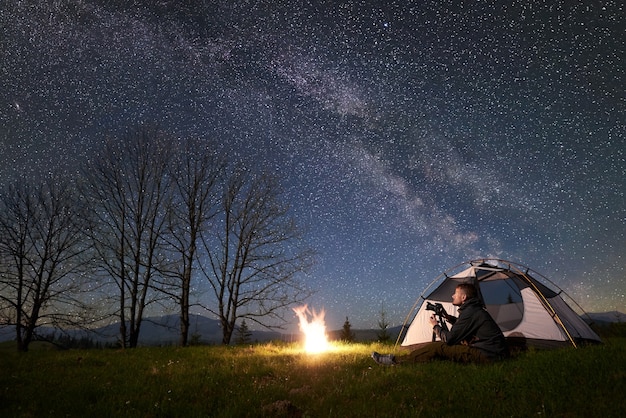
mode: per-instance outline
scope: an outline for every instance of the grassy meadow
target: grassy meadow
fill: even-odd
[[[491,365],[463,365],[446,362],[385,367],[376,365],[369,356],[372,351],[391,352],[393,346],[374,343],[334,344],[331,352],[314,355],[305,354],[299,345],[276,343],[246,346],[148,347],[129,350],[98,349],[86,350],[57,350],[45,345],[34,345],[29,353],[17,353],[13,344],[0,346],[0,417],[368,417],[444,417],[448,416],[493,417],[622,417],[626,411],[626,337],[608,338],[604,345],[548,351],[528,351],[506,361]]]

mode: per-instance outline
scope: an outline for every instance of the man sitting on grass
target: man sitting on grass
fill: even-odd
[[[453,325],[450,330],[443,329],[438,323],[434,315],[431,316],[430,321],[433,326],[433,331],[441,341],[427,343],[415,350],[403,356],[383,355],[376,352],[372,353],[372,357],[377,363],[387,365],[411,362],[426,362],[437,359],[446,359],[466,363],[472,362],[479,363],[487,363],[500,359],[505,358],[508,354],[505,338],[497,324],[485,309],[477,293],[475,286],[469,283],[462,283],[457,286],[452,297],[452,304],[459,307],[459,318],[449,315],[444,310],[442,316]]]

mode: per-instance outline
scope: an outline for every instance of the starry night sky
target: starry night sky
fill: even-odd
[[[354,328],[375,328],[383,308],[391,325],[400,325],[420,292],[442,271],[473,258],[498,257],[522,263],[550,278],[589,311],[626,310],[626,11],[621,1],[601,1],[549,6],[542,1],[473,1],[247,1],[5,0],[0,6],[0,182],[54,170],[72,172],[107,137],[144,123],[156,123],[176,136],[197,135],[221,141],[233,156],[252,156],[281,175],[298,222],[309,229],[308,242],[318,253],[318,264],[305,279],[316,292],[309,306],[326,309],[329,328],[340,328],[347,315]]]

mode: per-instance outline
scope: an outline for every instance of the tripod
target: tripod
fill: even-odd
[[[442,330],[447,331],[445,332],[449,331],[447,324],[444,317],[444,313],[438,310],[437,310],[435,314],[434,315],[436,316],[438,325],[440,326]],[[432,341],[435,342],[437,337],[436,333],[433,326],[432,339]]]

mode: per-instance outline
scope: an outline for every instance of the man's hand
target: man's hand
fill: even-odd
[[[434,315],[431,315],[429,319],[430,322],[433,327],[438,324],[438,323]]]

